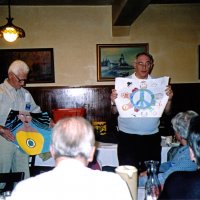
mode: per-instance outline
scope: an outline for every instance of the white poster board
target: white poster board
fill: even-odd
[[[165,91],[166,87],[167,86],[169,81],[169,77],[162,77],[160,78],[143,80],[137,79],[139,80],[135,80],[128,78],[116,78],[115,81],[115,88],[117,91],[118,96],[117,97],[115,101],[120,117],[124,117],[128,118],[135,117],[161,117],[168,100],[168,96],[167,96]]]

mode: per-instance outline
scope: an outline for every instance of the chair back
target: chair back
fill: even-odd
[[[14,187],[15,184],[23,180],[25,175],[25,173],[23,172],[11,172],[9,173],[0,173],[0,183],[5,183],[5,187],[2,189],[0,189],[0,193],[2,193],[8,191],[12,191]]]

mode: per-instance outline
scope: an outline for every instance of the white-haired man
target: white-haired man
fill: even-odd
[[[0,84],[0,102],[1,100],[0,109],[0,167],[0,173],[6,173],[11,171],[14,172],[25,172],[25,178],[28,178],[30,176],[29,169],[29,156],[19,151],[15,144],[12,143],[15,139],[14,135],[12,134],[10,130],[4,127],[10,110],[25,111],[25,110],[36,113],[41,112],[40,107],[36,104],[31,95],[27,90],[23,88],[25,86],[27,78],[29,72],[29,68],[25,62],[20,60],[16,60],[9,65],[8,74],[8,78],[6,78],[4,82]]]
[[[16,200],[28,200],[44,199],[53,200],[57,199],[62,200],[70,199],[77,200],[117,200],[132,200],[127,184],[119,175],[112,172],[108,172],[97,170],[93,170],[87,167],[88,163],[93,160],[95,149],[95,138],[92,125],[85,119],[81,117],[64,118],[57,122],[53,129],[52,137],[51,152],[52,156],[55,160],[56,166],[52,171],[48,171],[20,182],[16,186],[12,194],[11,199]]]

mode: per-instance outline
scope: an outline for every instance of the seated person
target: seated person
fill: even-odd
[[[181,143],[180,147],[172,160],[161,164],[159,170],[158,178],[161,185],[162,187],[166,179],[172,172],[177,171],[194,171],[198,168],[197,167],[196,163],[192,162],[190,158],[189,150],[189,146],[187,144],[188,129],[191,118],[198,115],[196,112],[192,111],[185,111],[187,112],[182,112],[178,113],[171,121],[173,126],[177,140]],[[145,173],[144,175],[139,177],[139,186],[145,186],[146,180],[147,180],[147,176]]]
[[[57,199],[62,200],[70,199],[77,200],[109,200],[113,199],[118,200],[132,200],[127,184],[118,174],[97,170],[93,170],[87,167],[88,163],[93,160],[95,149],[95,138],[92,125],[85,119],[81,117],[73,117],[69,118],[64,118],[57,122],[53,129],[52,135],[51,152],[52,156],[55,160],[56,167],[52,170],[27,179],[17,184],[9,200],[40,200],[44,199],[53,200]]]
[[[200,116],[195,116],[197,117],[192,118],[190,123],[188,137],[188,141],[190,152],[190,157],[192,161],[197,163],[198,167],[198,170],[194,171],[177,171],[173,173],[166,179],[163,190],[160,195],[159,200],[170,199],[182,199],[180,200],[187,199],[200,199],[200,170],[199,172],[200,164]]]

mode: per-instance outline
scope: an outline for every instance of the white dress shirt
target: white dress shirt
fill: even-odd
[[[30,178],[23,181],[18,184],[12,194],[11,199],[14,200],[37,200],[41,199],[48,200],[57,200],[55,199],[64,200],[132,200],[129,190],[126,184],[119,175],[115,174],[115,173],[96,170],[93,170],[84,166],[80,161],[73,159],[67,159],[61,161],[58,166],[51,171],[43,173],[35,177]]]

